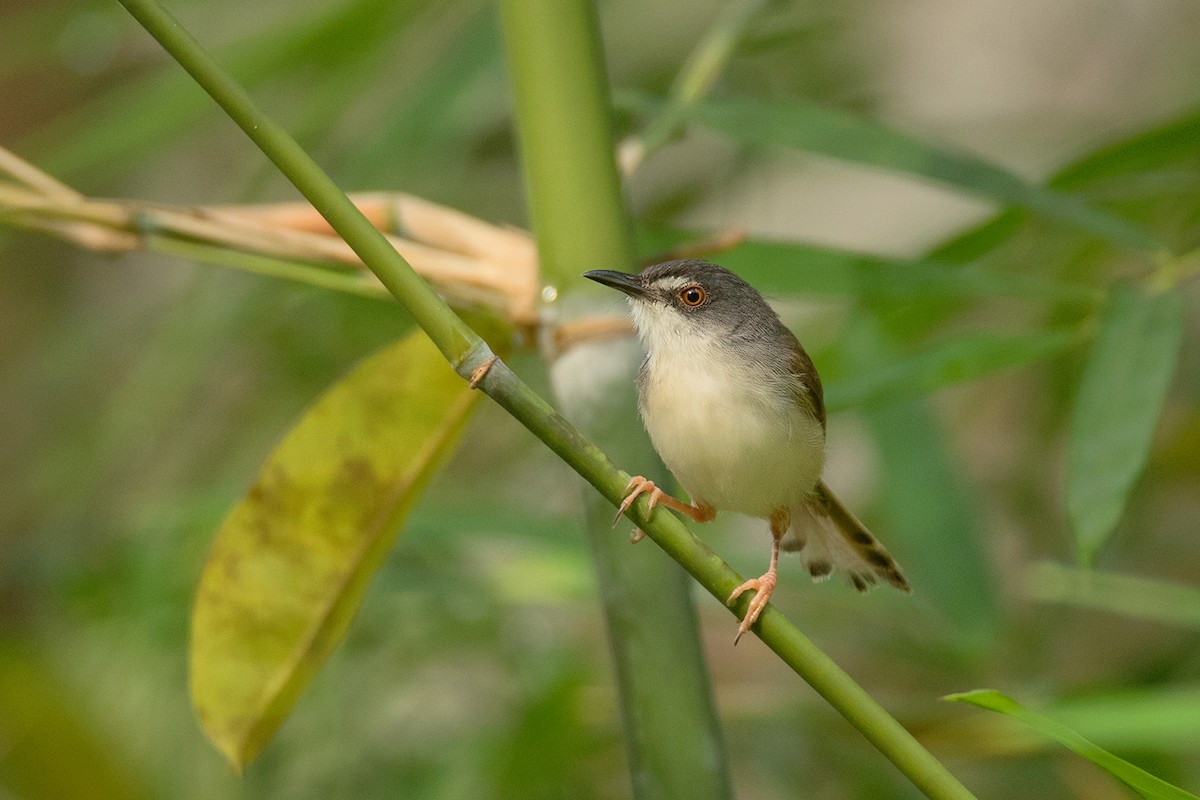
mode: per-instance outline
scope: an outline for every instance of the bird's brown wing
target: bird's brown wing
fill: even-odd
[[[795,397],[798,403],[805,407],[820,421],[822,428],[826,426],[826,414],[821,381],[814,364],[802,346],[793,338],[795,345],[789,370],[795,379],[794,385]]]

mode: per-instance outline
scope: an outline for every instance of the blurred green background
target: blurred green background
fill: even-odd
[[[4,226],[0,243],[0,798],[628,797],[629,783],[601,617],[577,506],[577,478],[495,405],[482,403],[460,450],[426,493],[342,645],[259,760],[236,778],[198,731],[188,700],[185,651],[190,597],[213,534],[273,444],[326,386],[411,325],[394,305],[153,256],[106,257]],[[874,168],[697,128],[649,158],[627,186],[650,255],[663,229],[746,230],[754,242],[719,258],[763,288],[815,357],[834,405],[828,478],[903,563],[916,593],[859,595],[837,581],[815,588],[789,559],[774,601],[984,798],[1128,797],[1093,766],[997,717],[936,701],[948,693],[992,685],[1186,789],[1200,790],[1200,372],[1195,282],[1188,283],[1185,344],[1145,473],[1096,565],[1113,578],[1091,594],[1072,584],[1075,547],[1063,505],[1069,414],[1103,291],[1121,276],[1144,277],[1154,265],[1080,229],[1018,211],[957,241],[999,210],[981,195]],[[843,3],[769,3],[747,29],[714,89],[715,96],[813,104],[991,160],[1032,181],[1049,178],[1187,253],[1200,244],[1200,7],[1186,2],[1135,4],[859,0]],[[238,2],[174,3],[171,8],[345,188],[403,190],[496,222],[527,225],[498,25],[490,3],[472,1]],[[270,165],[115,3],[25,3],[0,6],[0,143],[87,194],[186,204],[252,202],[296,197]],[[733,618],[706,596],[698,604],[736,791],[742,797],[915,798],[917,791],[754,639],[732,649]],[[622,133],[638,130],[722,4],[612,0],[599,7]],[[763,523],[729,515],[699,532],[740,571],[755,575],[765,564]],[[513,368],[541,387],[543,367],[533,353],[517,353]],[[1128,575],[1177,585],[1165,601]]]

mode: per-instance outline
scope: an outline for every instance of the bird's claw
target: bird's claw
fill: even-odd
[[[651,513],[664,494],[661,490],[657,488],[653,481],[647,479],[642,476],[634,476],[627,485],[625,489],[626,494],[613,519],[613,528],[632,504],[640,495],[648,492],[650,496],[647,508],[647,516]],[[640,540],[640,535],[633,542]]]
[[[752,589],[756,592],[749,605],[745,615],[740,624],[734,641],[735,645],[757,620],[768,602],[777,582],[775,574],[769,572],[757,578],[748,580],[733,590],[726,602],[726,606],[731,606],[738,597],[745,592]]]

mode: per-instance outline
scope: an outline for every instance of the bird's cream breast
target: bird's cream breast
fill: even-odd
[[[640,404],[645,425],[660,456],[692,498],[720,509],[767,517],[778,508],[798,503],[819,480],[824,458],[824,430],[820,422],[801,409],[761,368],[727,360],[717,341],[697,341],[693,338],[674,347],[660,339],[650,358],[641,387]]]

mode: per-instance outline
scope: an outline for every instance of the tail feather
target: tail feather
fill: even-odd
[[[822,480],[808,497],[803,507],[793,514],[790,533],[783,543],[784,549],[799,551],[802,560],[815,581],[826,580],[836,569],[842,571],[853,586],[860,591],[868,591],[880,578],[907,593],[910,588],[897,563],[883,546],[843,504]]]

